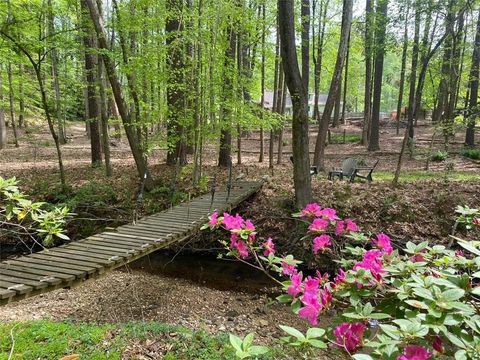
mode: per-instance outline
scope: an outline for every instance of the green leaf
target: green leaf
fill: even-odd
[[[370,355],[366,354],[356,354],[352,355],[352,358],[356,360],[373,360],[373,359]]]
[[[252,331],[251,333],[247,334],[244,339],[243,342],[242,348],[245,350],[246,350],[251,346],[253,342],[254,334]]]
[[[474,288],[471,291],[471,293],[475,295],[479,295],[480,297],[480,286],[478,286]]]
[[[248,351],[249,354],[255,356],[261,355],[267,353],[269,350],[269,348],[265,346],[251,346]]]
[[[449,302],[458,300],[464,296],[465,292],[464,290],[460,289],[450,289],[444,292],[443,292],[441,296],[444,301],[448,301]]]
[[[298,330],[292,327],[281,325],[279,325],[280,328],[287,333],[302,341],[306,340],[305,339],[305,336]]]
[[[411,306],[417,309],[426,309],[430,308],[423,302],[416,300],[405,300],[405,304],[406,303]]]
[[[285,294],[283,294],[279,296],[275,299],[281,303],[287,303],[292,301],[293,299],[291,295]]]
[[[234,348],[237,352],[243,352],[242,349],[242,340],[237,336],[233,334],[229,334],[229,337],[230,343]]]
[[[389,314],[383,313],[373,313],[369,315],[369,318],[378,320],[390,318],[391,316]]]
[[[327,344],[320,340],[316,339],[312,339],[308,340],[308,342],[309,344],[316,348],[323,349],[327,348]]]
[[[309,339],[319,338],[323,336],[325,334],[325,330],[320,328],[310,328],[307,330],[306,337]]]

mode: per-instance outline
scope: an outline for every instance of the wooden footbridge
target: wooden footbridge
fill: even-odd
[[[237,182],[232,185],[230,191],[224,190],[201,196],[189,202],[173,207],[166,211],[142,218],[133,225],[127,225],[52,249],[48,249],[0,263],[0,305],[60,288],[76,286],[88,280],[97,278],[108,271],[119,267],[160,249],[165,248],[172,244],[181,242],[200,230],[201,226],[208,220],[208,214],[216,209],[220,212],[229,211],[258,191],[261,187],[262,182]]]

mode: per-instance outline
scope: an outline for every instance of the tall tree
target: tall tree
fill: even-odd
[[[307,204],[311,201],[310,163],[309,154],[309,149],[308,126],[309,121],[308,108],[308,95],[305,90],[305,83],[302,78],[298,64],[295,40],[294,0],[278,0],[278,17],[279,31],[281,42],[281,51],[286,83],[291,95],[293,112],[292,127],[293,173],[296,206],[300,208]]]
[[[314,165],[320,169],[324,169],[324,154],[326,142],[326,137],[330,120],[335,103],[337,95],[339,95],[339,90],[341,81],[343,65],[344,64],[348,45],[348,38],[352,21],[353,5],[353,0],[344,0],[343,9],[341,30],[340,39],[334,71],[330,85],[330,88],[325,106],[319,126],[319,130],[317,136],[314,155]]]
[[[147,167],[146,160],[139,145],[139,140],[136,135],[135,129],[130,116],[123,94],[119,79],[116,73],[113,61],[110,57],[110,50],[107,41],[107,37],[103,23],[96,5],[95,0],[85,0],[88,7],[93,24],[97,35],[98,45],[102,52],[102,57],[109,80],[112,90],[125,131],[135,162],[140,179],[144,182],[145,189],[149,190],[153,188],[153,180]]]
[[[478,101],[479,79],[480,73],[479,69],[480,65],[480,10],[479,12],[476,25],[476,31],[469,79],[469,115],[467,119],[467,127],[465,141],[465,145],[473,147],[475,144],[475,124],[478,117]]]
[[[2,74],[3,68],[1,63],[0,66],[0,150],[7,147],[7,129],[5,121],[4,99],[3,92],[3,78]]]
[[[406,6],[404,28],[404,32],[402,54],[401,68],[400,75],[400,79],[398,97],[396,115],[396,134],[399,135],[400,124],[402,109],[403,97],[405,80],[406,66],[407,55],[408,45],[408,24],[409,18],[410,2]]]
[[[385,50],[385,46],[386,28],[388,20],[387,16],[388,0],[378,0],[376,9],[375,20],[375,52],[374,64],[373,95],[371,121],[368,150],[372,151],[380,150],[379,141],[380,110],[382,91],[383,73]]]
[[[364,104],[364,117],[362,133],[362,144],[367,146],[371,120],[371,106],[372,72],[372,60],[373,56],[372,52],[373,48],[373,37],[374,21],[375,19],[373,11],[373,0],[366,0],[365,25],[365,74]]]
[[[9,106],[10,112],[9,110],[10,118],[10,123],[13,130],[15,147],[19,147],[18,137],[17,130],[17,126],[15,118],[15,109],[14,102],[15,94],[14,96],[13,75],[12,65],[10,61],[8,64],[8,73],[9,95]]]
[[[99,166],[102,162],[102,152],[100,136],[99,123],[100,116],[99,111],[99,102],[97,88],[97,77],[98,57],[95,52],[97,47],[96,44],[96,37],[95,32],[89,20],[89,12],[85,0],[81,0],[84,23],[84,34],[83,38],[85,49],[85,65],[86,81],[88,108],[87,120],[90,131],[91,155],[91,160],[92,166]]]
[[[326,21],[327,15],[327,11],[329,4],[329,0],[321,0],[320,3],[319,16],[318,33],[316,47],[316,51],[314,46],[313,53],[312,59],[314,64],[314,106],[313,117],[316,121],[320,121],[319,101],[321,72],[323,59],[323,52],[325,33]],[[315,36],[313,36],[313,41],[315,46]],[[312,31],[314,35],[314,28],[312,25]],[[313,4],[317,3],[314,0]]]

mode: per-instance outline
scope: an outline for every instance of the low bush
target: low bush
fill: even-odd
[[[480,160],[480,150],[478,149],[467,149],[461,154],[465,157],[476,160]]]
[[[309,322],[313,326],[305,334],[291,327],[280,326],[287,335],[280,340],[306,354],[316,348],[327,349],[333,354],[339,352],[358,360],[384,359],[389,360],[424,360],[432,358],[479,359],[480,350],[480,241],[466,241],[455,239],[462,250],[451,250],[441,245],[429,245],[427,241],[417,244],[408,241],[403,247],[393,243],[387,234],[380,233],[372,238],[360,232],[356,223],[350,219],[340,219],[334,209],[321,207],[316,204],[309,204],[297,216],[309,226],[306,238],[310,239],[311,249],[314,256],[326,255],[330,257],[341,254],[337,261],[340,268],[334,276],[317,271],[308,275],[303,273],[299,266],[302,262],[291,255],[281,256],[277,255],[273,239],[260,239],[253,223],[237,215],[212,213],[204,228],[216,229],[221,228],[229,232],[229,239],[221,242],[227,251],[226,255],[248,263],[265,273],[282,288],[285,293],[277,298],[282,303],[290,304],[292,311]],[[323,328],[316,327],[319,316],[334,307],[339,315],[330,326]],[[472,226],[480,226],[480,213],[474,209],[466,214],[461,212],[460,221],[467,222]],[[238,349],[238,342],[232,346]]]
[[[430,156],[431,161],[437,162],[441,162],[447,159],[448,155],[449,154],[445,151],[443,151],[439,150],[435,152]]]

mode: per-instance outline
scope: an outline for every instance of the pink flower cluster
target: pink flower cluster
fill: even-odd
[[[381,233],[371,242],[378,248],[376,249],[369,250],[365,252],[361,261],[356,263],[353,267],[353,270],[357,270],[361,268],[369,270],[373,278],[379,282],[382,280],[382,274],[386,272],[383,267],[383,255],[391,255],[393,251],[393,248],[389,237],[383,233]]]
[[[353,352],[362,345],[364,332],[366,328],[364,324],[359,322],[355,323],[350,323],[346,322],[339,325],[334,329],[333,334],[335,337],[337,345],[344,348],[349,352]]]
[[[302,273],[293,272],[290,277],[291,284],[287,289],[287,293],[296,299],[300,295],[299,299],[303,306],[299,310],[299,316],[309,321],[312,325],[316,325],[317,323],[320,312],[328,308],[332,301],[332,295],[328,283],[321,288],[321,284],[324,283],[326,278],[320,274],[315,277],[308,276],[307,278],[303,279]]]
[[[397,357],[397,360],[425,360],[430,359],[432,355],[428,350],[421,346],[415,345],[409,345],[405,347],[403,354]]]

